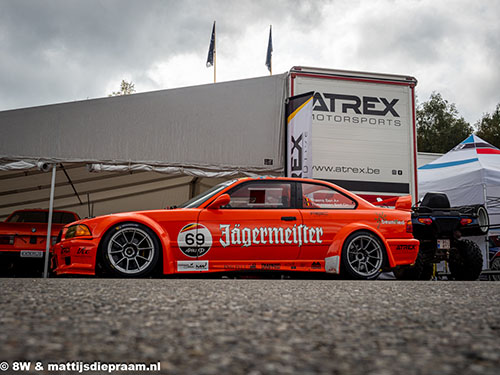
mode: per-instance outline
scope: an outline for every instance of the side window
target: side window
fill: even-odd
[[[352,209],[356,208],[357,203],[349,197],[330,187],[318,184],[302,183],[302,207],[308,209]]]
[[[287,182],[265,182],[257,181],[243,184],[229,193],[231,200],[227,208],[261,209],[273,209],[290,208],[291,196],[291,184]]]

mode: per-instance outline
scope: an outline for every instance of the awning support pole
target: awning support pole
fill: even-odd
[[[53,164],[52,169],[51,189],[50,192],[49,210],[47,230],[46,245],[45,258],[44,269],[44,273],[43,277],[46,278],[48,277],[48,270],[49,258],[50,254],[49,251],[51,244],[51,232],[53,212],[54,193],[55,189],[56,168],[56,164]]]

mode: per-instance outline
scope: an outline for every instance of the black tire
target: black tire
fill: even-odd
[[[423,260],[423,256],[421,251],[419,251],[414,265],[407,267],[400,267],[393,270],[394,277],[399,280],[430,280],[432,276],[433,272],[433,263],[427,263]]]
[[[483,258],[481,250],[475,242],[468,240],[459,240],[456,247],[450,256],[449,265],[451,275],[456,280],[477,280],[482,270],[483,262]]]
[[[115,276],[124,277],[142,277],[150,275],[155,269],[160,258],[161,246],[156,234],[149,228],[141,224],[128,222],[130,223],[123,223],[113,226],[103,237],[100,244],[100,254],[102,266],[106,273],[110,273]]]
[[[498,256],[494,258],[490,265],[490,269],[496,271],[500,271],[500,256],[499,258]],[[490,275],[489,278],[493,281],[500,281],[500,275]]]
[[[385,248],[380,239],[369,231],[359,231],[350,235],[343,244],[341,256],[341,274],[345,277],[356,279],[362,279],[366,280],[375,279],[379,276],[386,261],[386,257]]]

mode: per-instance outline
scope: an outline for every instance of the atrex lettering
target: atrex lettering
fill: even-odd
[[[341,112],[346,114],[350,110],[357,114],[369,115],[384,116],[390,113],[395,117],[400,117],[394,107],[398,103],[399,99],[391,99],[372,97],[365,96],[361,97],[350,95],[327,93],[321,93],[317,92],[314,96],[314,111],[336,112],[336,101],[338,100],[341,104]],[[330,107],[326,104],[329,103]]]

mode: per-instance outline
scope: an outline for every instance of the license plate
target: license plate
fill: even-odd
[[[437,248],[440,249],[450,249],[450,240],[448,239],[438,239],[437,242]]]
[[[20,257],[25,258],[42,258],[44,254],[44,252],[42,251],[33,251],[25,250],[20,252]]]

